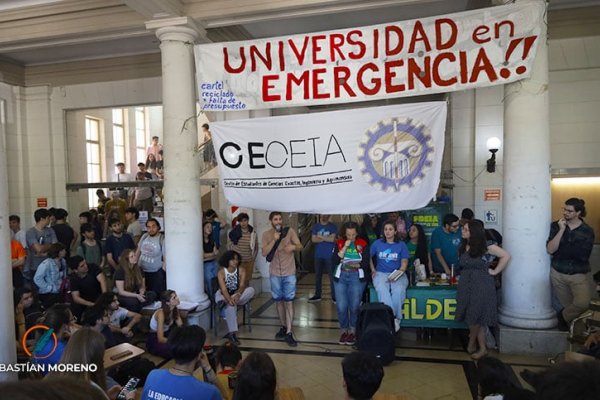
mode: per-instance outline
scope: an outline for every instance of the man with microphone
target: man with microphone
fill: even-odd
[[[292,347],[297,347],[297,342],[292,333],[292,325],[294,313],[293,306],[293,301],[295,297],[296,287],[296,268],[294,255],[294,251],[298,251],[302,250],[302,245],[295,231],[291,228],[287,227],[283,227],[283,221],[281,212],[274,211],[270,213],[269,218],[272,228],[262,234],[262,255],[265,256],[270,264],[269,268],[271,289],[273,299],[276,303],[279,317],[282,326],[275,336],[276,340],[284,340]]]

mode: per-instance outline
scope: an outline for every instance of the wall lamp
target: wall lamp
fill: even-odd
[[[496,153],[499,149],[501,142],[497,137],[491,137],[487,140],[486,145],[487,149],[491,152],[491,157],[487,161],[487,165],[486,169],[488,173],[494,173],[496,170]]]

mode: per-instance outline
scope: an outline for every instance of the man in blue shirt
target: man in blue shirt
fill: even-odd
[[[454,265],[455,269],[455,274],[459,272],[457,269],[459,260],[458,249],[461,242],[461,233],[459,229],[459,217],[453,214],[446,214],[443,219],[443,226],[437,228],[432,232],[431,239],[431,256],[433,267],[433,272],[438,273],[446,273],[449,277],[451,274],[451,266]]]
[[[333,286],[333,279],[331,278],[332,262],[332,257],[335,245],[335,241],[337,232],[337,226],[329,221],[331,215],[321,214],[319,217],[319,222],[313,226],[311,239],[315,246],[315,259],[314,263],[315,269],[315,294],[307,301],[312,302],[317,302],[321,301],[322,289],[322,278],[323,270],[330,274],[330,281],[332,298],[335,303],[335,294]]]
[[[206,377],[210,382],[216,382],[217,378],[208,361],[202,352],[206,337],[205,331],[196,324],[179,328],[175,328],[169,336],[167,344],[172,355],[175,360],[175,365],[168,369],[155,369],[148,375],[144,387],[141,400],[169,399],[188,400],[202,399],[211,400],[221,400],[222,396],[216,386],[201,381],[194,377],[193,374],[199,363],[202,367]]]

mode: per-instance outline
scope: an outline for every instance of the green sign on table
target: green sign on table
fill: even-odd
[[[455,286],[432,286],[428,287],[408,287],[407,294],[403,307],[403,318],[401,322],[401,327],[447,328],[466,329],[467,327],[464,322],[455,321],[456,299],[457,290]],[[375,289],[371,288],[370,295],[372,303],[378,301]]]

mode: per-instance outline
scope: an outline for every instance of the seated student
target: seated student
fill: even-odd
[[[78,320],[87,307],[93,306],[95,302],[101,294],[107,291],[107,285],[105,276],[97,265],[93,264],[88,265],[86,261],[80,256],[74,256],[69,259],[68,263],[69,269],[74,270],[70,277],[70,288],[72,297],[71,310]]]
[[[516,379],[510,367],[498,359],[491,357],[484,357],[478,361],[477,366],[479,385],[479,396],[485,400],[509,400],[513,399],[518,400],[534,399],[534,393],[519,387],[520,383]]]
[[[277,389],[276,375],[276,371],[274,363],[268,354],[259,352],[251,352],[242,362],[239,369],[233,397],[234,400],[303,400],[304,396],[301,388],[281,388]]]
[[[70,339],[60,360],[60,364],[83,365],[89,365],[93,364],[97,366],[94,371],[77,371],[51,372],[46,379],[51,379],[57,377],[71,378],[88,383],[105,393],[107,399],[114,400],[123,388],[111,378],[106,375],[103,360],[105,348],[104,343],[104,338],[101,334],[90,328],[82,328],[75,332]],[[126,392],[127,399],[133,399],[135,392]]]
[[[225,400],[231,400],[233,397],[233,389],[229,382],[229,375],[233,372],[238,370],[241,364],[242,359],[242,355],[239,349],[232,342],[227,341],[218,349],[216,354],[217,368],[217,379],[219,380],[221,388],[225,388],[225,392],[223,396]]]
[[[371,399],[380,387],[384,374],[383,366],[379,360],[373,355],[366,352],[358,351],[347,354],[342,361],[343,381],[343,385],[346,393],[345,400],[366,400]]]
[[[120,258],[119,263],[119,267],[116,272],[114,277],[120,303],[127,309],[136,313],[140,312],[143,307],[154,302],[157,296],[155,292],[151,291],[146,292],[146,287],[144,275],[137,263],[137,256],[136,252],[130,249],[126,249]]]
[[[214,400],[223,399],[215,386],[196,379],[193,374],[199,363],[209,378],[216,382],[215,374],[206,357],[201,353],[206,337],[205,331],[197,325],[191,325],[174,329],[169,336],[167,343],[169,352],[175,360],[175,365],[168,369],[155,369],[147,377],[142,394],[141,400],[167,399],[192,400],[199,399]]]
[[[48,257],[39,264],[34,276],[34,282],[38,289],[39,298],[45,308],[47,308],[61,301],[60,291],[62,280],[66,273],[66,269],[63,265],[63,259],[66,255],[66,251],[64,247],[61,243],[52,243],[48,251]]]
[[[24,355],[24,350],[22,346],[22,340],[27,330],[37,324],[37,319],[41,317],[41,305],[35,305],[34,297],[32,291],[24,287],[16,289],[13,293],[13,298],[15,306],[14,314],[15,326],[15,332],[17,351],[19,355]]]
[[[102,294],[97,300],[96,305],[100,308],[106,310],[109,314],[109,328],[118,342],[128,342],[130,338],[134,335],[133,329],[141,320],[141,315],[130,311],[119,306],[117,295],[111,292],[107,292]]]
[[[234,400],[271,400],[275,399],[276,385],[276,371],[274,363],[268,354],[259,352],[251,352],[243,361],[238,372],[238,376],[233,397]]]
[[[167,290],[160,294],[161,307],[152,315],[150,322],[150,331],[148,335],[146,348],[149,353],[165,358],[172,358],[167,343],[167,341],[171,328],[174,324],[180,328],[183,324],[178,308],[180,302],[176,292],[172,290]]]
[[[19,316],[19,321],[24,321],[26,330],[37,324],[37,321],[42,315],[43,308],[40,302],[36,300],[32,290],[25,287],[14,289],[13,298],[16,310],[14,314],[23,314],[23,320]]]
[[[239,346],[240,342],[237,336],[238,327],[237,314],[237,307],[248,303],[254,296],[255,292],[252,287],[245,287],[246,279],[246,270],[239,267],[241,260],[241,255],[235,251],[229,250],[223,254],[219,261],[220,268],[217,274],[219,289],[215,295],[215,299],[222,309],[227,323],[228,334],[224,337]]]
[[[97,305],[95,305],[87,309],[82,316],[81,321],[83,326],[88,327],[98,332],[104,336],[105,340],[105,348],[110,348],[120,343],[112,333],[109,327],[110,320],[109,317],[109,313],[104,309]]]
[[[40,322],[47,327],[52,329],[57,338],[57,342],[56,347],[53,352],[54,342],[50,336],[41,335],[36,343],[35,349],[32,356],[33,361],[39,364],[50,365],[54,365],[58,363],[63,353],[69,337],[71,333],[71,324],[73,321],[73,316],[67,304],[55,304],[45,312]]]

